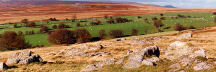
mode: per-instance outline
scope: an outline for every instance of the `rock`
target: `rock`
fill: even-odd
[[[64,56],[68,57],[68,56],[72,57],[77,56],[83,57],[88,55],[88,52],[96,51],[102,49],[103,47],[103,46],[99,44],[94,44],[92,45],[88,44],[84,44],[86,45],[82,45],[82,46],[69,49],[67,49],[63,51],[64,55]]]
[[[188,55],[192,53],[193,52],[192,49],[194,48],[191,47],[185,42],[176,41],[176,42],[170,44],[168,48],[165,52],[164,58],[171,60],[174,60],[180,58],[180,57]]]
[[[200,70],[208,69],[212,67],[211,65],[205,62],[202,62],[198,64],[193,67],[193,69],[197,71]]]
[[[130,40],[130,44],[140,45],[145,44],[154,44],[151,40],[141,39],[137,38],[137,39]]]
[[[180,64],[185,67],[185,66],[189,66],[193,64],[192,63],[194,62],[194,59],[190,58],[184,58],[180,60]]]
[[[181,59],[185,57],[194,58],[199,57],[197,56],[206,57],[205,50],[201,48],[195,47],[191,45],[190,45],[185,42],[176,41],[176,42],[171,43],[168,48],[165,52],[164,58],[171,60]]]
[[[0,63],[0,72],[2,72],[6,69],[9,67],[5,64],[6,63],[0,62]]]
[[[148,60],[144,60],[143,59],[142,64],[150,66],[153,66],[154,65],[153,62],[147,61]]]
[[[177,37],[179,39],[187,38],[191,38],[192,37],[192,33],[185,33],[187,34],[183,34]]]
[[[120,39],[116,39],[116,41],[125,41],[127,39],[125,38],[118,38]]]
[[[95,56],[106,56],[111,55],[111,53],[105,52],[98,52],[96,53],[92,53],[88,54],[92,57]]]
[[[158,58],[160,56],[160,52],[158,47],[156,46],[152,46],[144,48],[137,52],[132,53],[129,57],[125,65],[124,64],[122,68],[127,69],[140,67],[142,63],[142,62],[144,59],[144,57],[149,57],[153,55],[157,56]]]
[[[106,65],[116,64],[115,63],[115,58],[108,58],[104,60],[95,64],[97,68],[101,68]]]
[[[86,72],[95,70],[99,69],[95,66],[97,65],[91,64],[81,70],[83,72],[85,72],[88,71]]]
[[[34,52],[30,51],[25,52],[27,51],[25,51],[20,53],[16,53],[10,58],[8,58],[6,64],[10,65],[11,64],[28,64],[34,62],[41,62],[44,60],[37,54],[31,54]]]
[[[181,69],[181,67],[179,63],[175,63],[177,64],[173,64],[168,67],[172,69],[167,72],[175,72]]]
[[[145,60],[147,60],[147,61],[155,63],[155,62],[159,61],[159,58],[157,57],[153,57]]]
[[[191,55],[189,56],[192,57],[198,57],[198,56],[202,57],[206,57],[206,54],[204,49],[200,48]]]
[[[123,58],[119,59],[119,60],[114,63],[116,64],[121,64],[124,60],[124,58]]]
[[[115,63],[115,58],[108,58],[100,62],[94,63],[96,64],[91,64],[81,70],[82,71],[90,71],[97,70],[101,68],[106,65],[116,64]]]

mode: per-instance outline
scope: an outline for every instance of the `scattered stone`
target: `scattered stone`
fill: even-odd
[[[111,55],[111,53],[105,52],[98,52],[96,53],[90,53],[90,55],[91,57],[96,56],[106,56]]]
[[[124,58],[123,58],[119,59],[119,60],[114,63],[116,64],[121,64],[124,60]]]
[[[6,63],[0,62],[0,63],[0,72],[2,72],[6,69],[9,67],[5,64]]]
[[[169,66],[169,68],[173,68],[167,72],[175,72],[181,69],[181,67],[179,63],[175,63],[177,64],[173,64]]]
[[[90,71],[97,70],[101,68],[106,65],[116,64],[115,63],[115,58],[108,58],[100,62],[94,63],[96,64],[91,64],[86,67],[80,71]]]
[[[180,64],[185,67],[185,66],[189,66],[193,64],[192,63],[194,62],[194,59],[190,58],[184,58],[180,60]]]
[[[151,62],[147,60],[143,60],[142,63],[143,64],[149,66],[153,66],[154,65],[153,62]]]
[[[120,39],[116,39],[116,41],[125,41],[127,39],[125,38],[118,38]]]
[[[151,40],[141,39],[137,38],[137,39],[130,40],[130,44],[140,45],[145,44],[154,44]]]
[[[211,65],[205,62],[202,62],[198,64],[193,67],[193,69],[197,71],[200,70],[208,69],[212,67]]]
[[[153,55],[157,56],[158,58],[160,56],[160,52],[158,47],[156,46],[152,46],[144,48],[137,52],[132,53],[129,57],[125,65],[123,65],[124,70],[125,69],[136,68],[141,66],[142,62],[144,59],[144,57],[149,57]]]
[[[7,65],[14,64],[28,64],[34,62],[41,62],[44,60],[37,54],[31,54],[34,52],[30,51],[25,51],[20,53],[16,53],[10,58],[8,58],[6,63]]]
[[[183,34],[179,36],[178,35],[178,39],[189,38],[193,37],[192,36],[192,33],[185,33],[187,34]]]
[[[95,66],[97,65],[91,64],[81,70],[82,72],[86,72],[95,70],[99,69]]]

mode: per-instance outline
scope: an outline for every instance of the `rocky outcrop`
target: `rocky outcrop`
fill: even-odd
[[[37,54],[33,54],[33,52],[31,51],[23,51],[25,52],[16,53],[10,58],[8,58],[6,63],[7,65],[14,64],[28,64],[34,62],[41,62],[44,60]]]
[[[175,63],[177,64],[173,64],[168,67],[172,69],[167,72],[175,72],[181,69],[181,67],[179,63]]]
[[[108,58],[104,60],[103,61],[92,64],[89,65],[81,70],[82,71],[86,72],[84,71],[90,71],[97,70],[101,68],[106,65],[116,64],[115,63],[115,58]]]
[[[137,52],[132,53],[129,57],[125,65],[124,64],[122,68],[127,69],[140,67],[142,64],[149,65],[153,65],[153,62],[145,60],[145,57],[150,57],[154,55],[158,57],[160,56],[160,52],[158,47],[156,46],[152,46],[144,48]]]
[[[2,72],[6,69],[9,67],[5,64],[6,63],[0,62],[0,63],[0,72]]]
[[[191,38],[192,37],[192,33],[185,33],[187,34],[183,34],[177,37],[178,39]]]
[[[175,60],[183,57],[184,56],[188,56],[192,58],[194,58],[200,56],[205,57],[206,55],[205,54],[205,50],[203,50],[203,49],[191,46],[187,43],[185,42],[176,41],[176,42],[171,43],[168,48],[165,52],[164,58],[171,60]]]
[[[130,44],[137,45],[150,44],[154,44],[151,40],[141,39],[137,38],[137,39],[130,40]]]
[[[202,62],[198,64],[193,67],[194,70],[198,71],[199,70],[210,69],[212,66],[209,64],[205,62]]]
[[[92,44],[94,45],[86,44],[84,45],[82,45],[82,46],[69,49],[65,49],[65,50],[61,52],[65,55],[63,56],[68,56],[72,57],[77,56],[83,57],[84,56],[88,56],[88,54],[89,52],[99,50],[103,48],[103,46],[98,44]],[[91,54],[90,56],[103,55],[107,55],[107,53],[93,53],[95,54]]]

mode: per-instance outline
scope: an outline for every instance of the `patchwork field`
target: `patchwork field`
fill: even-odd
[[[87,29],[93,37],[98,37],[99,31],[100,30],[105,30],[108,36],[111,30],[114,30],[119,29],[123,31],[124,35],[130,35],[132,29],[136,29],[139,31],[139,35],[156,33],[157,32],[157,28],[153,25],[153,20],[151,19],[155,17],[159,19],[163,16],[160,16],[160,14],[151,14],[147,15],[141,15],[121,16],[115,16],[113,17],[114,19],[119,17],[126,18],[133,21],[130,22],[120,23],[111,24],[107,23],[107,20],[109,19],[101,18],[95,18],[83,19],[79,19],[75,22],[72,22],[72,20],[68,20],[50,21],[35,21],[35,22],[37,26],[35,27],[20,27],[18,26],[24,26],[24,24],[22,23],[17,23],[17,25],[19,28],[13,28],[13,26],[15,25],[11,24],[0,25],[0,34],[1,34],[6,31],[14,31],[16,32],[21,31],[25,34],[27,30],[28,31],[33,31],[36,33],[32,35],[25,35],[25,37],[26,41],[33,45],[33,46],[40,45],[48,46],[52,45],[47,40],[47,33],[38,33],[40,30],[40,25],[44,25],[48,26],[51,31],[55,30],[57,30],[52,28],[53,25],[58,25],[63,23],[70,26],[70,28],[65,28],[68,29],[73,30],[83,28]],[[166,19],[162,20],[163,26],[161,27],[160,28],[161,31],[172,31],[174,30],[174,26],[178,23],[181,24],[186,27],[193,26],[198,29],[207,26],[212,26],[216,25],[216,23],[214,23],[214,20],[215,16],[211,13],[165,13],[163,17]],[[91,22],[95,22],[96,21],[101,21],[101,24],[99,25],[91,25]],[[182,15],[188,17],[186,18],[182,18],[177,16],[179,15]],[[78,22],[79,24],[80,22],[80,27],[76,26]]]

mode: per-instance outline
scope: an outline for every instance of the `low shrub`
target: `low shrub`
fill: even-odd
[[[178,31],[187,30],[185,29],[187,28],[182,25],[178,23],[177,23],[174,28],[177,32]]]
[[[106,37],[106,33],[105,30],[99,30],[99,38],[104,39]]]
[[[55,31],[50,33],[48,36],[48,40],[50,43],[59,44],[71,44],[76,43],[76,36],[75,31],[64,29],[59,29]]]
[[[131,35],[138,35],[139,31],[136,29],[132,29],[131,31]]]
[[[123,37],[124,35],[122,30],[111,30],[109,33],[111,37],[116,38]]]

